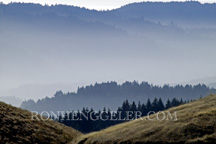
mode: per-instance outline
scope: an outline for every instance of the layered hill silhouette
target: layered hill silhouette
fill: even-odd
[[[72,140],[76,137],[81,134],[81,133],[71,128],[59,123],[52,120],[43,121],[33,120],[31,119],[32,115],[33,114],[28,111],[24,110],[6,104],[2,102],[0,102],[0,143],[2,144],[9,143],[24,144],[22,143],[29,144],[33,144],[31,143],[38,144],[46,143],[59,144],[65,144]]]
[[[196,144],[207,143],[212,144],[216,142],[216,95],[212,95],[196,101],[173,108],[164,111],[165,113],[168,111],[171,113],[177,112],[177,120],[161,120],[163,121],[156,120],[150,121],[152,120],[140,120],[140,119],[121,124],[114,126],[108,128],[98,132],[95,132],[79,137],[71,143],[82,144],[128,144],[154,144],[158,143],[175,144],[184,144],[182,143],[191,144]],[[151,118],[155,118],[156,114],[150,116]],[[144,119],[148,117],[143,117]]]
[[[164,101],[174,98],[186,100],[197,99],[201,97],[204,97],[212,93],[216,93],[216,89],[210,88],[205,85],[198,84],[193,86],[189,85],[182,86],[182,85],[171,86],[167,85],[161,86],[153,85],[146,82],[139,83],[135,81],[133,82],[126,82],[122,84],[115,82],[95,83],[94,85],[90,85],[83,87],[79,87],[76,92],[72,92],[64,93],[61,91],[56,92],[53,97],[49,98],[49,97],[44,98],[37,101],[29,100],[23,102],[20,108],[26,109],[30,111],[37,111],[39,114],[43,111],[76,110],[80,110],[84,107],[92,108],[96,110],[102,109],[104,107],[112,109],[110,110],[115,110],[121,105],[123,101],[128,100],[131,102],[133,101],[137,102],[146,102],[148,99],[153,100],[156,96],[156,98],[160,98]]]
[[[216,4],[202,4],[198,2],[145,2],[131,4],[109,11],[99,11],[86,9],[72,6],[60,5],[44,6],[37,4],[14,3],[6,4],[0,3],[0,29],[1,61],[8,62],[2,64],[3,74],[7,75],[9,71],[16,78],[17,86],[24,84],[33,84],[37,83],[52,84],[61,82],[68,83],[75,82],[88,84],[94,82],[113,80],[133,80],[150,81],[156,79],[162,79],[163,75],[167,77],[167,82],[171,82],[183,75],[179,81],[192,77],[201,77],[205,73],[205,69],[212,69],[213,62],[215,61],[216,21]],[[23,99],[48,96],[46,95],[35,96],[36,91],[32,92],[29,88],[26,93],[18,94],[15,92],[2,92],[1,96],[8,95],[14,95]],[[6,77],[2,82],[2,86],[9,79]],[[193,75],[195,69],[198,73]],[[28,94],[34,92],[34,96]],[[208,56],[208,60],[203,58]],[[210,75],[215,74],[212,71]],[[12,66],[9,69],[8,65]]]

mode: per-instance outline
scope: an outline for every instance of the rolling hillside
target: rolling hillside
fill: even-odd
[[[154,120],[156,121],[144,120],[146,121],[139,120],[131,121],[126,123],[111,127],[101,131],[88,134],[80,137],[73,141],[72,143],[87,144],[93,144],[91,143],[98,144],[127,144],[132,143],[153,144],[160,143],[179,144],[188,143],[186,144],[215,143],[216,141],[216,95],[211,95],[207,97],[178,107],[176,107],[168,110],[170,113],[177,112],[177,120],[166,120],[162,121]],[[151,118],[155,117],[155,114],[150,116]]]
[[[33,144],[31,143],[38,144],[46,143],[59,144],[65,144],[67,143],[77,136],[81,134],[81,133],[69,127],[63,125],[52,120],[43,121],[31,120],[31,113],[25,110],[20,109],[4,103],[0,102],[0,143],[3,144],[7,143],[10,144],[16,143],[17,144]]]

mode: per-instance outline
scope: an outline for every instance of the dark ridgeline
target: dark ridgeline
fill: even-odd
[[[98,83],[84,87],[78,88],[77,92],[72,92],[64,93],[61,91],[56,92],[55,96],[50,98],[46,97],[35,102],[33,100],[29,100],[22,103],[21,107],[28,110],[41,112],[42,111],[58,111],[65,110],[63,111],[70,110],[80,110],[84,107],[92,108],[96,110],[100,109],[103,107],[109,108],[112,110],[116,110],[118,106],[122,104],[122,102],[126,100],[131,101],[135,101],[137,104],[139,101],[142,103],[146,101],[151,100],[156,107],[157,100],[153,102],[154,98],[158,98],[161,106],[160,98],[164,101],[170,100],[174,98],[178,99],[182,99],[183,101],[193,99],[197,99],[205,96],[212,93],[216,93],[216,89],[210,88],[205,85],[198,84],[193,86],[189,85],[181,86],[183,85],[169,86],[170,85],[159,86],[153,85],[146,82],[139,83],[135,81],[133,82],[126,82],[122,84],[118,84],[115,82],[110,82],[98,84]],[[171,103],[167,103],[168,107],[173,104]],[[147,103],[146,107],[149,107],[148,101]]]
[[[149,98],[146,103],[137,102],[139,103],[137,105],[134,101],[131,103],[129,103],[128,100],[124,101],[121,107],[119,107],[115,113],[115,115],[114,113],[111,120],[111,112],[112,114],[111,110],[104,107],[103,110],[96,111],[95,112],[93,108],[89,109],[90,108],[84,108],[80,111],[74,111],[72,112],[76,114],[69,113],[69,117],[67,112],[64,117],[59,117],[57,120],[53,116],[52,118],[64,124],[71,127],[76,129],[84,133],[88,133],[94,131],[98,131],[105,128],[121,123],[130,121],[126,119],[129,118],[130,120],[138,118],[135,113],[137,111],[141,112],[142,116],[146,116],[149,112],[156,112],[154,113],[173,107],[190,102],[188,101],[183,101],[182,99],[178,100],[179,99],[173,98],[170,102],[169,98],[165,104],[164,104],[161,98],[157,99],[156,97],[152,102]],[[131,111],[131,116],[127,117],[126,113],[127,111]],[[95,119],[100,116],[101,114],[103,119],[99,118],[96,121]],[[106,116],[110,117],[106,120],[102,120],[107,118],[106,117]],[[81,115],[82,112],[85,116]],[[93,112],[92,116],[90,113],[92,113]],[[72,119],[72,115],[74,115],[73,117]],[[127,120],[122,120],[125,119]]]
[[[30,28],[38,30],[42,29],[46,31],[53,30],[55,31],[72,32],[78,35],[78,33],[86,34],[93,31],[96,33],[100,33],[102,32],[115,34],[123,36],[127,33],[133,32],[137,33],[141,33],[147,36],[152,35],[150,34],[156,35],[156,33],[163,32],[176,33],[181,34],[182,31],[187,31],[182,29],[182,27],[201,27],[200,31],[208,32],[208,30],[202,29],[210,26],[215,28],[216,18],[216,4],[203,4],[193,1],[195,2],[171,2],[167,3],[159,2],[146,2],[129,4],[124,6],[120,8],[109,11],[102,11],[90,10],[85,8],[75,7],[73,6],[61,5],[43,6],[39,4],[23,3],[11,3],[6,5],[0,3],[0,8],[2,23],[1,23],[5,28],[9,26],[6,25],[9,24],[15,28],[21,24],[24,26],[22,27],[17,27],[22,29],[26,26],[30,26],[25,28]],[[192,29],[188,29],[188,32],[192,32],[193,28]]]
[[[216,5],[215,3],[211,4],[202,4],[196,1],[191,1],[189,2],[146,2],[134,3],[123,6],[120,8],[108,11],[103,11],[89,10],[89,9],[72,6],[65,5],[61,5],[43,6],[39,4],[25,3],[11,3],[7,5],[0,3],[0,7],[6,16],[13,14],[15,16],[20,16],[21,13],[23,16],[32,15],[41,15],[46,14],[52,16],[52,15],[61,16],[74,16],[74,18],[84,18],[89,20],[93,17],[97,19],[102,19],[107,21],[112,20],[118,20],[119,17],[126,18],[143,18],[151,20],[165,20],[169,21],[171,19],[174,21],[179,20],[195,21],[193,22],[207,20],[206,23],[208,22],[215,21]],[[17,13],[17,15],[14,14]]]

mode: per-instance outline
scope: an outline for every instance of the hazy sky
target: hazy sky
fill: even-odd
[[[95,9],[99,10],[104,9],[112,9],[120,7],[123,5],[130,3],[137,2],[142,2],[143,0],[13,0],[14,1],[8,0],[0,0],[4,3],[17,2],[29,2],[45,4],[64,4],[78,6],[85,7],[91,9]],[[198,0],[202,3],[211,3],[215,2],[215,0]],[[153,1],[162,1],[167,2],[170,0],[150,0]],[[184,0],[171,0],[174,1],[186,1]],[[147,1],[148,0],[144,0],[145,1]]]

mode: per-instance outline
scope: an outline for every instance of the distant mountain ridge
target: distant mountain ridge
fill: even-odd
[[[148,16],[148,15],[152,15],[155,17],[166,16],[167,18],[171,15],[173,15],[185,17],[189,17],[194,14],[195,18],[206,16],[208,16],[204,18],[213,17],[211,16],[215,17],[214,13],[211,12],[215,12],[216,3],[207,4],[209,3],[201,4],[200,2],[196,1],[188,1],[186,2],[140,2],[128,4],[116,9],[105,11],[90,10],[82,7],[73,6],[65,5],[59,5],[43,6],[39,4],[27,3],[19,3],[1,4],[1,8],[5,6],[8,6],[8,8],[16,8],[12,11],[17,12],[29,12],[33,14],[38,12],[39,9],[41,13],[48,12],[54,12],[59,14],[60,15],[69,15],[73,14],[76,15],[80,15],[85,14],[90,12],[94,13],[98,12],[105,13],[110,13],[118,12],[118,14],[125,14],[125,16],[127,12],[132,12],[127,16],[129,17],[136,14],[137,17],[145,15]],[[190,15],[185,15],[185,14],[189,14]],[[82,13],[79,12],[81,11]],[[206,14],[208,13],[209,15]]]
[[[47,13],[48,14],[55,14],[59,16],[65,16],[63,17],[71,16],[75,17],[79,19],[86,19],[94,21],[106,21],[119,20],[119,18],[127,19],[134,18],[138,19],[142,18],[148,20],[156,22],[160,21],[161,22],[169,23],[173,22],[177,24],[184,24],[188,23],[188,25],[203,25],[204,26],[208,24],[215,24],[216,18],[215,14],[216,12],[216,3],[210,4],[202,4],[196,1],[190,1],[188,2],[146,2],[134,3],[123,6],[117,9],[112,10],[108,11],[103,11],[89,10],[89,9],[72,6],[65,5],[61,5],[43,6],[39,4],[23,3],[13,3],[5,5],[6,4],[0,4],[0,8],[4,14],[16,14],[13,16],[18,16],[21,14],[25,14],[38,15]]]
[[[209,88],[205,85],[198,84],[194,86],[190,85],[182,86],[183,85],[169,86],[170,85],[158,86],[152,85],[146,82],[139,83],[135,81],[133,82],[126,82],[120,85],[115,82],[110,82],[97,84],[78,88],[77,92],[65,93],[65,94],[61,91],[56,92],[55,97],[41,99],[36,102],[32,100],[24,101],[21,106],[21,108],[26,109],[32,111],[36,111],[40,112],[45,111],[53,111],[80,110],[84,107],[92,108],[96,110],[102,109],[104,107],[112,109],[110,110],[115,110],[121,105],[123,101],[128,100],[131,102],[134,101],[136,102],[141,101],[142,103],[146,102],[148,98],[152,100],[155,98],[160,98],[165,101],[174,98],[186,100],[197,99],[213,93],[216,93],[216,89]]]
[[[189,81],[181,83],[182,84],[188,84],[195,85],[201,83],[207,85],[207,86],[216,88],[215,85],[216,87],[215,83],[216,85],[216,76],[211,76],[213,77],[208,77],[204,78],[196,79]]]
[[[139,17],[144,16],[147,20],[148,18],[155,19],[163,19],[174,18],[179,19],[181,18],[187,20],[194,20],[199,18],[208,19],[211,17],[215,17],[214,13],[215,11],[216,5],[215,3],[211,4],[201,4],[200,2],[196,1],[189,1],[185,2],[148,2],[134,3],[123,6],[121,8],[113,10],[126,15],[129,17],[134,16]]]

